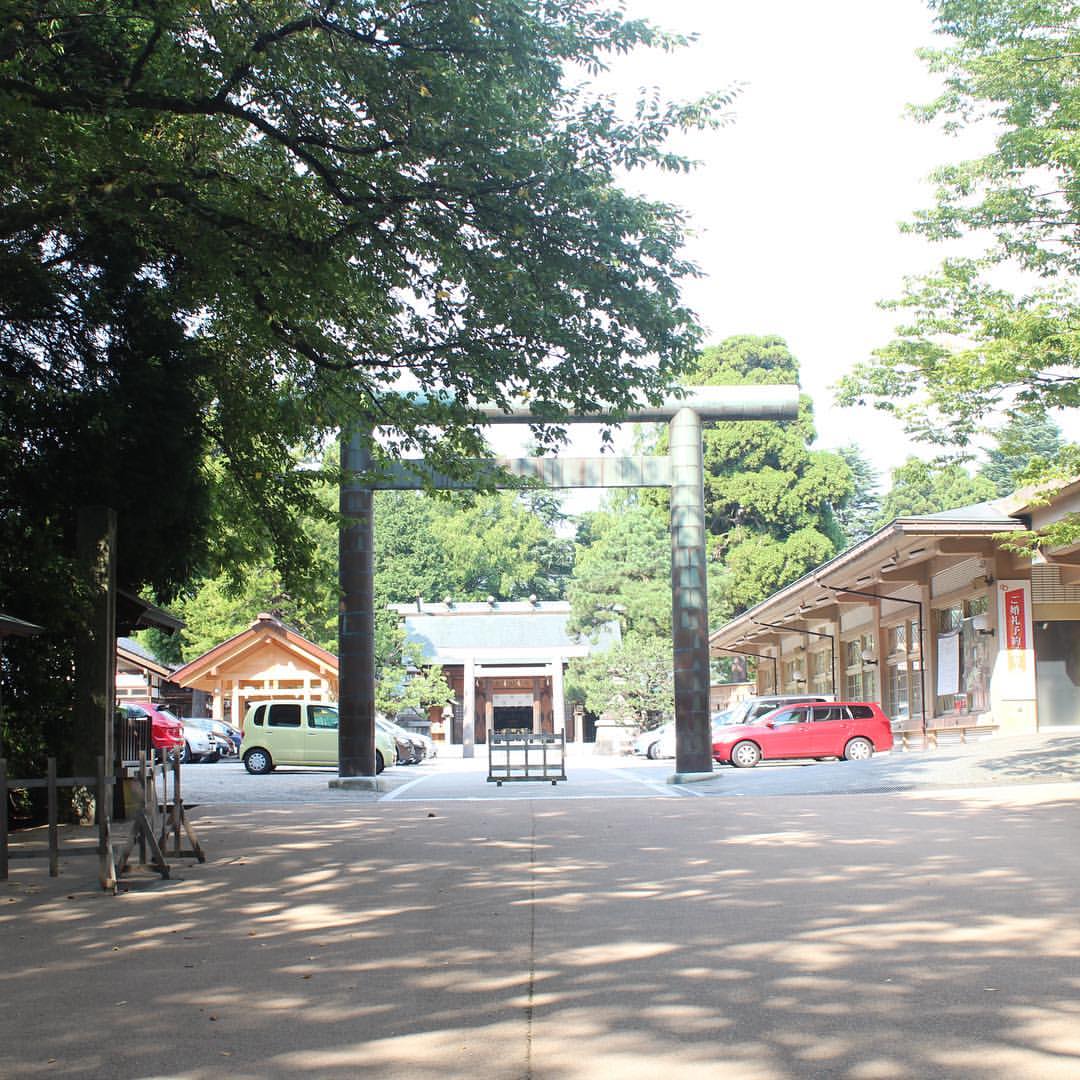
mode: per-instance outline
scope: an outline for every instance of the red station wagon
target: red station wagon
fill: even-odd
[[[749,723],[723,728],[723,738],[713,743],[713,757],[715,761],[743,768],[752,767],[762,759],[816,758],[836,757],[848,760],[866,760],[875,752],[892,749],[893,740],[890,722],[877,704],[864,702],[829,702],[785,705]]]

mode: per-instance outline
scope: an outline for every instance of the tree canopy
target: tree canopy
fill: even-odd
[[[502,405],[526,390],[538,411],[600,411],[661,394],[698,340],[697,323],[679,299],[680,280],[696,272],[681,253],[685,225],[680,210],[626,193],[618,184],[626,170],[650,165],[678,173],[689,163],[666,146],[670,134],[716,123],[730,96],[672,105],[649,93],[628,117],[587,85],[610,57],[638,48],[674,48],[680,42],[595,0],[445,0],[255,0],[242,4],[119,1],[101,9],[67,0],[3,0],[0,39],[0,549],[26,554],[0,573],[0,607],[71,634],[73,508],[93,502],[118,508],[120,583],[166,600],[193,578],[272,560],[287,590],[316,565],[317,544],[298,522],[320,512],[316,476],[297,468],[296,454],[321,453],[327,437],[354,422],[379,425],[376,459],[414,449],[446,471],[482,449],[474,406]],[[68,685],[63,650],[38,689]],[[418,386],[428,397],[386,395]],[[19,643],[28,657],[42,644]]]
[[[935,272],[908,280],[904,296],[890,305],[907,319],[894,341],[841,381],[841,402],[868,401],[899,414],[919,437],[937,443],[963,446],[1003,410],[1041,411],[1080,406],[1080,228],[1080,159],[1076,151],[1077,117],[1080,113],[1080,5],[1072,0],[929,0],[945,45],[924,51],[931,69],[944,75],[943,93],[915,113],[924,122],[942,121],[947,131],[980,126],[994,135],[992,148],[980,157],[943,166],[935,173],[936,205],[918,214],[906,228],[937,241],[966,243]],[[1075,470],[1079,462],[1073,456],[1066,466]],[[982,254],[969,254],[980,243]]]
[[[942,463],[928,462],[912,456],[901,466],[893,470],[891,476],[891,488],[883,500],[875,527],[881,527],[899,517],[925,515],[979,503],[995,498],[996,493],[993,482],[982,476],[972,476],[961,464],[953,462]]]
[[[606,509],[586,515],[579,530],[573,574],[567,591],[572,606],[571,631],[589,634],[605,623],[618,622],[623,633],[635,633],[643,637],[670,638],[672,613],[670,532],[664,511],[633,494],[617,493],[611,497]]]
[[[695,321],[679,300],[678,281],[694,270],[679,254],[684,224],[678,210],[627,194],[616,183],[623,170],[648,164],[678,171],[688,164],[664,146],[671,131],[712,123],[726,97],[673,106],[649,98],[631,120],[568,74],[599,70],[614,53],[678,42],[589,0],[542,4],[510,2],[292,2],[116,4],[100,16],[69,0],[8,0],[0,43],[0,110],[4,118],[0,222],[0,357],[12,444],[46,413],[77,456],[88,433],[64,419],[73,404],[93,418],[102,399],[169,422],[177,448],[170,480],[203,490],[209,480],[230,481],[251,510],[250,529],[276,549],[306,546],[288,520],[307,490],[302,477],[290,477],[291,454],[356,419],[382,424],[381,452],[411,448],[448,461],[480,447],[470,408],[528,392],[538,410],[618,408],[640,392],[658,395],[697,339]],[[129,567],[128,584],[176,585],[172,566]],[[405,375],[428,393],[445,392],[436,404],[385,396]],[[26,442],[31,460],[60,452],[45,433]],[[107,444],[117,432],[112,416],[88,425]],[[94,494],[118,506],[125,491],[118,481]],[[185,492],[192,531],[199,531],[194,492]],[[104,445],[109,460],[126,460],[125,445]],[[211,451],[218,468],[199,471],[197,460]]]
[[[1059,458],[1065,446],[1060,428],[1051,418],[1041,413],[1018,412],[1009,417],[1008,421],[994,432],[994,445],[987,450],[987,460],[980,469],[979,473],[994,484],[997,496],[1007,495],[1029,480],[1045,473]]]
[[[833,506],[836,521],[849,547],[868,537],[876,529],[882,501],[879,476],[859,447],[853,443],[839,448],[837,452],[850,469],[852,481],[849,493]]]
[[[797,420],[782,424],[754,421],[715,424],[705,430],[704,451],[706,514],[711,534],[709,542],[710,559],[723,568],[717,589],[710,583],[710,618],[725,618],[748,608],[832,556],[844,543],[832,507],[843,503],[852,490],[851,469],[836,452],[810,449],[816,437],[811,400],[802,394]],[[799,383],[799,365],[781,337],[741,335],[702,351],[688,379],[711,385]]]

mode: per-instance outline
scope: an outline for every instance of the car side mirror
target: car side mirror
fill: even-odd
[[[772,729],[775,727],[775,722],[771,721],[766,721],[764,724],[765,727]]]

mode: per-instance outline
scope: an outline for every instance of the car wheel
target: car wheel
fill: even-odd
[[[760,749],[752,742],[746,741],[735,744],[731,752],[731,762],[734,767],[741,768],[747,768],[754,767],[761,759]]]
[[[186,741],[180,753],[180,760],[181,764],[191,764],[193,759],[190,747]]]
[[[852,761],[868,760],[873,755],[874,749],[872,743],[867,739],[859,737],[849,741],[845,747],[843,756],[845,760]]]
[[[660,741],[655,741],[649,745],[647,752],[647,757],[651,760],[657,760],[660,756]]]
[[[248,772],[254,775],[261,775],[269,773],[274,767],[269,752],[261,748],[255,748],[248,751],[244,757],[244,765]]]
[[[376,750],[375,754],[376,774],[380,773],[384,770],[385,766],[384,760],[380,750]]]

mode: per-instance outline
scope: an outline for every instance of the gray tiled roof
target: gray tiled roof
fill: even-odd
[[[980,503],[919,516],[919,519],[947,521],[968,521],[991,522],[995,521],[1010,522],[1014,519],[1002,510],[996,501]]]
[[[524,650],[547,649],[553,651],[588,644],[592,650],[603,650],[619,640],[620,634],[617,624],[604,630],[595,644],[567,633],[567,626],[570,616],[568,612],[533,611],[528,613],[501,613],[469,614],[458,617],[417,613],[404,615],[406,641],[419,645],[425,659],[432,660],[445,651],[499,650],[510,660]]]

